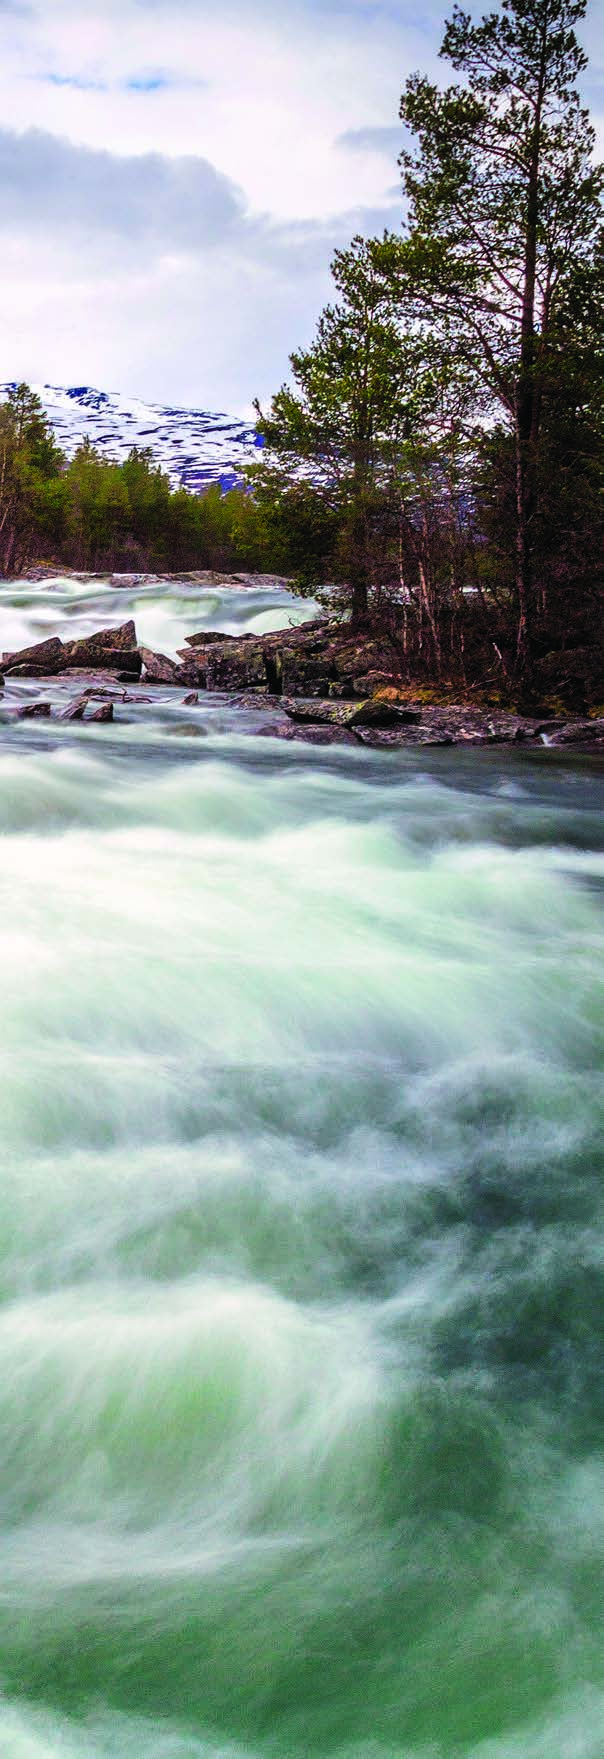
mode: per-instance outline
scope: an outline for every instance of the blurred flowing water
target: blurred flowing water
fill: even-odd
[[[68,576],[37,582],[24,581],[0,582],[0,652],[10,652],[55,635],[66,642],[135,618],[138,638],[143,644],[174,657],[186,635],[205,628],[218,629],[229,635],[258,634],[293,623],[298,624],[318,613],[314,601],[294,599],[284,586],[260,584],[237,590],[219,585],[199,585],[184,577],[182,581],[134,580],[132,584],[116,586],[110,578],[79,579]]]
[[[543,753],[316,750],[242,734],[242,719],[209,701],[202,714],[205,737],[192,742],[170,704],[110,728],[23,724],[0,729],[2,1060],[0,1126],[0,1753],[15,1759],[600,1759],[604,1749],[602,1357],[602,785],[594,761]]]

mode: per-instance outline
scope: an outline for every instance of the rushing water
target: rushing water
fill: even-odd
[[[601,1009],[601,785],[592,759],[570,764],[555,753],[322,751],[253,737],[209,702],[196,743],[169,704],[111,728],[21,724],[0,728],[2,1063],[0,1106],[0,1753],[8,1759],[600,1759],[604,1749],[602,1360]],[[33,628],[40,604],[31,589],[23,619]]]
[[[187,580],[119,586],[97,579],[80,580],[67,576],[34,584],[26,580],[0,584],[0,652],[12,651],[54,635],[67,642],[134,617],[140,642],[173,658],[186,635],[207,627],[229,634],[261,634],[289,623],[301,623],[318,612],[313,601],[296,600],[283,588],[260,585],[236,591],[215,586],[199,586]]]

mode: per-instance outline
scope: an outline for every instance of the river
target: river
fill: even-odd
[[[602,776],[594,759],[547,752],[317,749],[253,735],[254,720],[212,699],[193,712],[161,689],[110,727],[33,722],[0,724],[2,1059],[0,1115],[0,1752],[8,1759],[600,1759],[604,1748],[604,1667],[601,1632],[604,1489],[602,1341]],[[136,616],[139,638],[174,652],[184,629],[282,623],[284,596],[200,594],[20,584],[0,591],[1,647]]]

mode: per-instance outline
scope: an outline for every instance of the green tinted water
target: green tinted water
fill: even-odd
[[[0,753],[2,1038],[0,1104],[0,1752],[9,1759],[544,1759],[600,1759],[604,1746],[601,1569],[603,1555],[601,1061],[599,783],[591,765],[505,757],[308,751],[225,733],[192,747],[132,731],[21,729]]]

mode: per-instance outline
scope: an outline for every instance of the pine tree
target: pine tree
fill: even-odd
[[[319,320],[315,339],[310,348],[290,356],[296,390],[282,386],[265,417],[258,407],[259,429],[279,467],[273,476],[275,499],[300,479],[305,464],[311,467],[315,490],[339,516],[339,566],[350,589],[353,617],[357,622],[366,615],[371,572],[371,519],[374,496],[382,474],[385,456],[404,424],[408,366],[394,314],[391,288],[368,244],[356,237],[347,250],[336,253],[332,267],[338,302],[325,308]],[[266,472],[263,497],[267,499]]]
[[[401,116],[418,146],[401,154],[410,215],[406,239],[388,241],[381,251],[382,268],[390,267],[402,317],[439,344],[443,359],[458,359],[473,381],[472,416],[479,426],[501,418],[512,438],[514,462],[514,527],[517,667],[522,672],[529,665],[535,610],[534,554],[543,438],[549,424],[549,406],[574,395],[567,315],[575,297],[596,305],[602,289],[597,249],[601,238],[602,173],[591,164],[595,134],[577,93],[577,81],[587,62],[574,31],[585,12],[585,0],[503,0],[503,9],[476,24],[458,7],[446,27],[442,51],[465,82],[442,90],[421,75],[408,80],[401,106]]]

